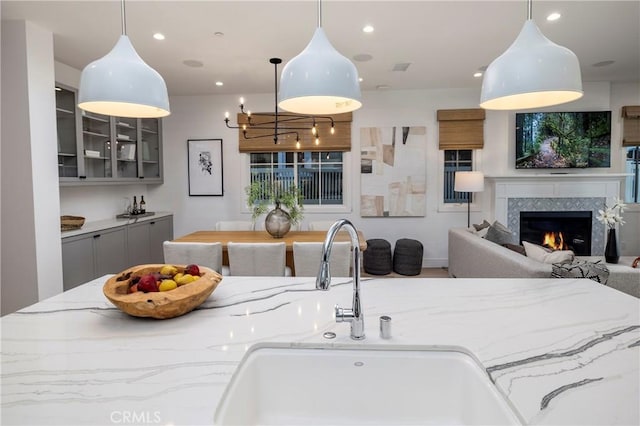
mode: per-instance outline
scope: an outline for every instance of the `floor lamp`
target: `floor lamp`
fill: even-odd
[[[482,192],[484,189],[484,176],[482,172],[476,171],[456,171],[455,174],[454,191],[459,192],[467,192],[468,220],[468,227],[470,227],[470,213],[471,193],[476,192]]]

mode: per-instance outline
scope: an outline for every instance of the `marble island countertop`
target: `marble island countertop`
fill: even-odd
[[[248,348],[257,342],[305,343],[331,346],[386,345],[440,345],[464,347],[475,355],[527,424],[556,425],[565,424],[638,425],[640,421],[640,300],[588,280],[514,279],[364,279],[362,285],[366,339],[360,342],[349,339],[349,325],[333,321],[333,305],[350,305],[353,286],[348,278],[335,278],[329,292],[315,291],[313,278],[225,277],[216,290],[199,309],[171,321],[129,317],[112,306],[101,293],[104,277],[2,318],[2,425],[100,425],[129,424],[193,425],[212,424],[215,409],[229,380]],[[392,316],[392,339],[383,341],[378,334],[378,316]],[[333,341],[321,337],[328,330],[338,335]]]

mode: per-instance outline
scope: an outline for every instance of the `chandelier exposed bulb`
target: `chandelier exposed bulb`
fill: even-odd
[[[278,58],[271,58],[269,62],[274,65],[275,101],[275,111],[271,113],[259,112],[253,113],[249,110],[245,110],[245,97],[239,97],[240,104],[237,124],[231,124],[229,112],[225,112],[224,122],[228,128],[241,130],[241,140],[260,139],[272,138],[274,144],[284,143],[289,135],[295,135],[295,149],[301,149],[300,132],[310,130],[316,145],[320,144],[318,124],[330,127],[330,133],[335,135],[335,123],[333,117],[329,115],[309,115],[278,111],[278,71],[277,67],[282,61]],[[303,139],[307,137],[305,133]]]

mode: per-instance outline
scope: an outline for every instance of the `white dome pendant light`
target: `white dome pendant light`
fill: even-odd
[[[513,110],[545,107],[573,101],[583,96],[580,66],[577,56],[570,50],[552,42],[542,34],[532,19],[532,0],[528,0],[528,17],[518,37],[508,49],[491,63],[484,74],[481,93],[480,107],[491,110]]]
[[[78,107],[87,111],[111,116],[141,118],[156,118],[168,116],[170,112],[168,96],[166,85],[161,75],[142,60],[135,50],[126,34],[125,1],[121,0],[122,34],[113,49],[105,56],[87,65],[82,71],[78,99]]]
[[[321,7],[321,1],[318,0],[318,25],[312,39],[303,51],[288,62],[282,70],[279,94],[280,101],[277,105],[283,110],[299,114],[314,115],[325,115],[350,112],[356,110],[362,106],[358,75],[356,67],[350,60],[343,56],[331,45],[322,28]]]

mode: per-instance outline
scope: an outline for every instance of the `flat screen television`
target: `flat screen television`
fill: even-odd
[[[515,137],[516,141],[515,158],[515,169],[556,169],[577,168],[610,167],[611,145],[611,111],[598,111],[596,112],[544,112],[516,113]]]

